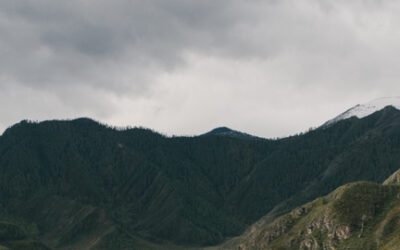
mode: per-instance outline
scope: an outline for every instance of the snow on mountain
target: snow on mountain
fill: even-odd
[[[332,119],[326,122],[323,126],[328,126],[333,124],[341,120],[347,119],[351,117],[355,117],[362,118],[370,115],[377,111],[381,110],[386,107],[388,106],[392,106],[395,108],[400,110],[400,97],[382,97],[384,98],[379,98],[365,104],[359,104],[351,108],[343,113]]]

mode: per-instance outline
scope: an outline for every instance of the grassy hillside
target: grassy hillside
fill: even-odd
[[[242,236],[225,244],[226,249],[235,249],[246,250],[255,249],[276,250],[283,249],[287,250],[310,249],[317,250],[322,249],[343,250],[347,249],[362,250],[394,250],[398,249],[400,242],[400,183],[398,179],[400,175],[400,170],[383,185],[369,182],[358,182],[344,185],[328,195],[317,199],[293,210],[289,213],[281,216],[271,222],[263,220],[254,225]]]

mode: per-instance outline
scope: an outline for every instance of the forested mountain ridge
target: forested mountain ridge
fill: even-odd
[[[400,111],[389,107],[362,119],[352,118],[341,121],[331,126],[314,130],[307,133],[277,140],[241,138],[209,134],[196,137],[167,137],[146,129],[117,130],[100,124],[89,119],[80,119],[69,121],[48,121],[39,123],[21,122],[7,129],[0,138],[0,192],[1,212],[4,218],[17,217],[37,226],[37,237],[53,249],[120,249],[161,249],[175,249],[177,245],[190,246],[204,246],[217,244],[228,238],[241,234],[246,228],[266,214],[272,218],[315,198],[327,194],[339,186],[352,181],[364,180],[381,182],[397,169],[400,161]]]

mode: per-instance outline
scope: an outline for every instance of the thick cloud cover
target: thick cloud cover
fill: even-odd
[[[200,0],[196,1],[180,0],[77,0],[63,1],[41,0],[0,0],[0,130],[22,119],[45,119],[87,116],[116,125],[142,125],[170,134],[196,134],[220,125],[224,125],[267,137],[288,135],[317,125],[355,104],[378,97],[400,95],[400,29],[400,2],[392,0],[304,0],[232,0],[222,1]]]

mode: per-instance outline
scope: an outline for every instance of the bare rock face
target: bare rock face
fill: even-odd
[[[349,225],[341,225],[333,218],[331,214],[327,213],[322,216],[317,218],[309,223],[305,228],[301,230],[298,238],[291,241],[299,242],[297,245],[292,243],[291,249],[310,250],[323,250],[327,249],[332,250],[336,250],[341,241],[348,239],[351,235],[351,230]]]
[[[340,241],[345,240],[349,238],[350,238],[351,234],[351,230],[349,226],[345,225],[340,225],[340,226],[336,228],[335,232],[334,237]]]
[[[351,231],[350,226],[346,225],[341,225],[334,219],[328,213],[323,216],[318,218],[313,221],[304,229],[300,233],[301,237],[297,239],[300,242],[297,249],[296,245],[292,245],[292,249],[311,250],[323,250],[327,249],[332,250],[336,250],[338,245],[344,240],[348,239],[351,235]]]
[[[299,248],[301,250],[317,250],[321,249],[320,245],[318,243],[315,239],[307,239],[303,241],[302,241]]]

